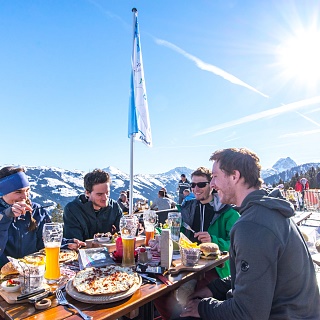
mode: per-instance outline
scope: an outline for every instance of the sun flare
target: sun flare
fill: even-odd
[[[285,76],[289,79],[299,80],[299,82],[311,83],[320,79],[320,31],[312,30],[302,30],[289,38],[280,45],[279,46],[277,51],[278,57],[278,62],[283,69]]]

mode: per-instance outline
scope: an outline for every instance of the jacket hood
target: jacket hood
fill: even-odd
[[[213,199],[210,203],[210,204],[214,209],[214,211],[220,211],[224,206],[225,208],[226,204],[222,204],[219,197],[217,193],[213,193]]]
[[[249,194],[247,196],[243,201],[241,205],[239,213],[241,214],[246,210],[253,205],[259,205],[267,208],[272,210],[276,210],[280,212],[284,217],[288,218],[293,216],[295,212],[294,213],[294,208],[292,204],[286,200],[269,196],[265,190],[261,189],[252,192]]]

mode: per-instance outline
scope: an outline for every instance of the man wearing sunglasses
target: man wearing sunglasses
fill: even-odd
[[[238,212],[229,205],[222,204],[219,199],[218,195],[214,189],[209,185],[212,177],[211,171],[208,168],[200,167],[191,174],[191,181],[190,185],[195,196],[195,199],[187,201],[181,206],[181,211],[182,221],[187,223],[195,232],[195,234],[188,230],[183,229],[184,234],[193,242],[203,243],[208,242],[212,242],[216,243],[221,251],[228,251],[230,244],[230,230],[239,217]],[[168,295],[155,300],[154,303],[163,319],[170,319],[182,311],[174,296]],[[230,274],[229,262],[227,260],[224,265],[206,273],[204,279],[196,283],[195,292],[205,287],[212,279],[228,277]],[[179,288],[178,291],[184,290],[183,288]]]
[[[238,212],[229,205],[222,204],[216,191],[209,185],[212,177],[211,171],[208,168],[200,167],[191,174],[191,181],[190,185],[195,196],[195,199],[185,202],[181,209],[182,220],[190,226],[195,231],[194,235],[190,230],[183,230],[185,234],[191,241],[200,243],[211,242],[218,244],[220,251],[228,251],[230,244],[230,230],[239,217]],[[230,273],[229,264],[225,263],[224,267],[216,268],[219,278],[227,277]]]

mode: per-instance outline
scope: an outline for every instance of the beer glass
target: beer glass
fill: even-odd
[[[59,258],[60,247],[63,235],[63,227],[61,223],[45,223],[43,229],[43,240],[45,248],[46,258],[46,263],[45,278],[49,283],[53,283],[57,281],[60,277],[60,273]]]
[[[135,238],[138,227],[138,223],[139,223],[138,219],[136,216],[130,215],[132,216],[124,216],[120,219],[120,223],[119,226],[122,240],[123,250],[122,262],[122,266],[126,266],[126,267],[135,265],[135,259],[134,255],[135,247]]]
[[[155,234],[155,227],[157,226],[158,220],[158,216],[156,212],[152,210],[147,210],[143,215],[144,225],[146,238],[145,241],[145,245],[148,246],[149,242],[150,239],[154,239]]]
[[[170,228],[172,241],[173,240],[176,241],[179,241],[181,224],[182,223],[181,214],[180,212],[169,212],[168,215],[168,224]]]

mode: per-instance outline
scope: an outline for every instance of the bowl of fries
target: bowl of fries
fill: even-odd
[[[194,243],[189,240],[185,235],[181,233],[179,243],[181,259],[181,263],[185,266],[190,266],[192,267],[196,265],[200,259],[201,251],[197,243],[195,241]]]

